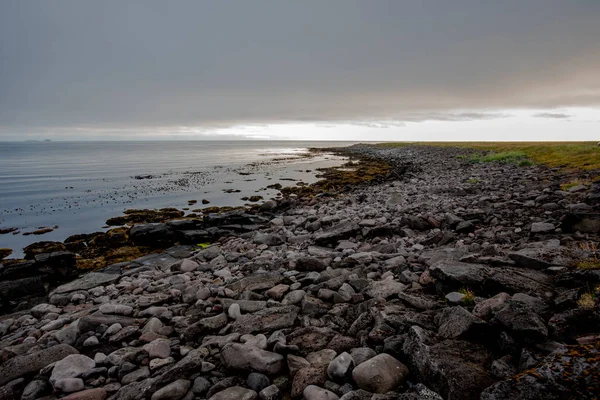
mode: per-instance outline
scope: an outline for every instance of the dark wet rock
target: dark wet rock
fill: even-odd
[[[438,334],[442,337],[452,339],[462,339],[481,340],[489,331],[489,327],[487,323],[469,312],[459,305],[455,307],[445,308],[439,316],[439,325]]]
[[[353,222],[349,221],[345,221],[331,227],[324,229],[316,234],[314,239],[316,244],[323,245],[334,243],[340,240],[347,239],[351,237],[357,233],[360,229],[359,225]]]
[[[561,228],[566,232],[573,232],[577,231],[587,233],[600,233],[600,214],[596,213],[570,213],[565,216],[562,222]]]
[[[176,240],[177,236],[176,230],[170,225],[163,223],[150,223],[146,224],[136,225],[130,229],[129,234],[130,239],[137,245],[152,245],[171,244]]]
[[[296,269],[299,271],[316,271],[320,272],[326,269],[326,266],[318,259],[314,257],[303,257],[296,260]]]

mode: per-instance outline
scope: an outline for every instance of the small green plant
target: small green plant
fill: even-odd
[[[476,178],[472,178],[468,180],[467,179],[467,183],[474,184],[478,183],[480,181]]]
[[[579,307],[580,308],[584,310],[593,310],[595,307],[595,297],[593,293],[591,293],[587,292],[587,293],[582,294],[577,302],[577,303]]]
[[[462,301],[463,304],[466,305],[470,306],[474,305],[474,301],[475,297],[474,293],[469,289],[468,288],[464,288],[457,291],[460,293],[464,295],[465,296]]]
[[[198,244],[197,245],[197,246],[203,249],[205,249],[211,245],[210,243],[200,243]]]

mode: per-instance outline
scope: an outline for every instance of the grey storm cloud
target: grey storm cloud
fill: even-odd
[[[600,99],[600,0],[520,0],[488,1],[474,0],[372,1],[352,0],[254,1],[60,0],[52,1],[0,0],[0,126],[87,127],[183,126],[296,121],[362,120],[368,121],[385,120],[463,120],[499,117],[493,110],[533,107],[540,108],[599,105]],[[469,110],[462,115],[454,110]]]

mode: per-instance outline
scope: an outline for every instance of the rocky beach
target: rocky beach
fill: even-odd
[[[77,236],[63,242],[46,242],[25,250],[25,260],[3,260],[0,269],[0,399],[95,400],[113,399],[190,400],[194,399],[419,400],[594,399],[600,397],[600,227],[598,171],[555,168],[523,162],[481,161],[467,148],[412,145],[394,147],[359,145],[327,150],[352,160],[342,168],[327,168],[317,184],[275,188],[282,194],[249,207],[215,208],[189,216],[176,209],[126,212],[108,232]]]

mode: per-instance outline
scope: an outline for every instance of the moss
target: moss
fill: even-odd
[[[284,195],[295,194],[301,197],[311,197],[323,192],[333,192],[363,184],[383,181],[390,178],[392,170],[391,165],[381,160],[363,158],[365,159],[352,160],[338,167],[324,168],[318,169],[319,173],[317,177],[322,179],[317,182],[310,185],[289,187],[282,188],[281,191]]]
[[[476,184],[480,181],[476,178],[470,178],[472,179],[468,179],[467,182],[468,183],[472,184]]]
[[[463,305],[471,306],[475,304],[474,299],[475,299],[475,295],[474,294],[471,290],[467,288],[463,288],[458,291],[460,293],[464,295],[465,296],[462,301]]]
[[[520,165],[524,162],[529,162],[524,165],[531,165],[531,161],[527,159],[528,157],[525,153],[517,151],[497,152],[492,151],[486,154],[482,153],[477,153],[470,155],[467,159],[468,162],[473,163],[496,163],[511,164]]]
[[[595,297],[593,293],[588,292],[581,295],[578,301],[577,300],[578,307],[584,310],[593,310],[595,307]]]
[[[212,244],[208,243],[200,243],[196,245],[202,249],[205,249],[209,247]]]
[[[597,259],[594,259],[590,260],[580,261],[576,263],[576,268],[582,270],[591,270],[600,269],[600,260]]]

